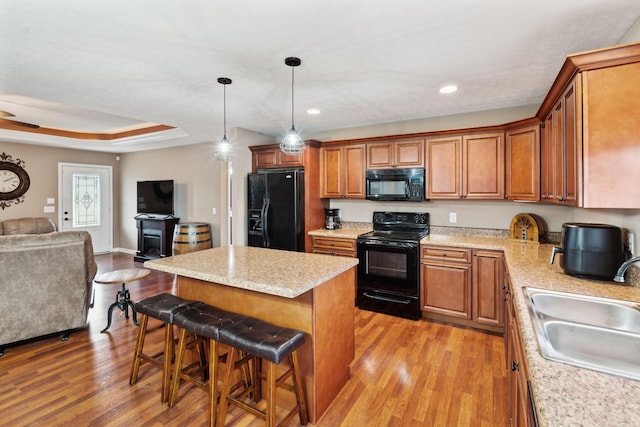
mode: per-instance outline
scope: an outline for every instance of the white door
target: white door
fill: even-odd
[[[106,166],[59,163],[59,229],[64,230],[85,230],[91,234],[94,253],[111,252],[112,246],[112,166]]]

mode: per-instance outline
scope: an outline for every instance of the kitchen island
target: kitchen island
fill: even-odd
[[[354,337],[354,308],[357,259],[241,246],[227,246],[144,262],[145,268],[176,274],[177,294],[183,298],[202,301],[223,309],[255,317],[285,327],[294,328],[305,332],[305,343],[299,351],[300,366],[304,379],[310,422],[316,423],[349,378],[349,366],[355,356]]]

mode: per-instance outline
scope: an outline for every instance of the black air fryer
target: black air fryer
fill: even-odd
[[[621,264],[626,260],[621,228],[612,225],[584,223],[564,223],[561,232],[561,248],[554,247],[552,252],[551,263],[553,263],[557,253],[562,254],[560,265],[566,274],[579,277],[607,280],[612,280]]]

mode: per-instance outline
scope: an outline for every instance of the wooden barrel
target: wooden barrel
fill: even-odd
[[[210,228],[210,225],[206,223],[179,223],[174,226],[173,241],[173,255],[177,255],[211,248],[212,244]]]

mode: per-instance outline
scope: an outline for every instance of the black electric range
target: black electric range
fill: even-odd
[[[357,247],[359,261],[358,270],[357,303],[359,308],[414,319],[421,318],[420,302],[419,253],[419,241],[429,233],[429,213],[389,212],[373,212],[373,231],[358,236]]]

